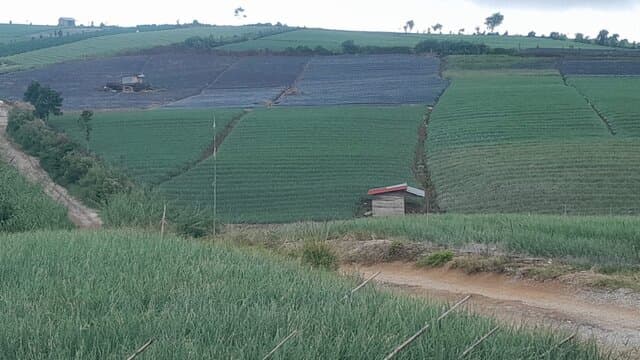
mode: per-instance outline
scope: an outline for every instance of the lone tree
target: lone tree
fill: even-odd
[[[495,28],[499,27],[502,23],[504,19],[504,17],[501,13],[497,12],[490,16],[485,19],[485,24],[490,32],[493,32]]]
[[[605,29],[604,29],[600,31],[597,36],[596,39],[597,44],[602,45],[607,45],[609,37],[609,31]]]
[[[234,16],[237,17],[241,17],[245,18],[248,16],[245,13],[245,9],[243,7],[239,7],[234,10]]]
[[[415,25],[415,24],[414,20],[408,20],[403,27],[405,33],[410,32],[412,31]]]
[[[81,114],[77,121],[80,129],[84,134],[85,136],[87,151],[89,151],[90,137],[92,129],[92,125],[91,122],[93,114],[92,110],[84,110]]]
[[[443,25],[439,23],[438,23],[434,25],[433,24],[432,28],[434,32],[438,31],[441,35],[442,33]]]
[[[58,91],[56,91],[47,86],[41,86],[39,82],[33,81],[29,86],[24,94],[23,100],[33,105],[35,109],[33,114],[37,117],[49,121],[49,114],[58,115],[62,115],[61,107],[63,99]]]

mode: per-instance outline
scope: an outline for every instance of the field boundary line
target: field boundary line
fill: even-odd
[[[276,105],[280,103],[284,98],[293,92],[297,89],[297,85],[303,77],[307,70],[310,64],[314,57],[310,57],[307,61],[302,67],[300,71],[292,83],[286,88],[281,91],[271,102],[272,105]]]
[[[564,85],[572,89],[584,99],[591,108],[593,112],[597,115],[604,124],[611,135],[614,136],[618,133],[612,120],[608,119],[606,115],[596,106],[586,94],[581,91],[575,86],[571,84],[568,80],[567,76],[561,72],[561,75]]]
[[[226,138],[234,129],[242,119],[252,111],[251,109],[244,109],[242,112],[234,116],[221,131],[215,134],[212,142],[206,147],[198,158],[185,164],[181,167],[180,172],[165,177],[158,182],[153,185],[155,186],[159,186],[180,176],[186,173],[208,159],[215,154],[216,154],[222,144]]]

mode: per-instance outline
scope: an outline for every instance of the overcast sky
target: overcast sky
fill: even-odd
[[[196,19],[201,22],[221,24],[236,24],[280,21],[289,25],[338,29],[394,31],[400,31],[404,22],[411,19],[415,21],[417,30],[421,31],[438,22],[443,24],[446,33],[464,28],[468,32],[483,24],[483,19],[498,10],[506,17],[499,31],[515,34],[525,34],[532,30],[546,34],[554,30],[571,35],[579,31],[594,37],[603,28],[635,41],[640,41],[640,0],[438,0],[277,0],[185,0],[168,2],[141,0],[124,0],[92,1],[68,0],[46,1],[22,0],[8,2],[0,13],[0,22],[5,23],[11,20],[16,23],[54,24],[59,16],[75,17],[79,23],[102,22],[112,25],[134,25],[138,24],[188,22]],[[234,18],[233,10],[240,6],[245,7],[247,18]]]

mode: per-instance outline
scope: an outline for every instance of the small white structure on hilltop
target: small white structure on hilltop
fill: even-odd
[[[77,21],[73,18],[69,17],[60,17],[58,20],[58,26],[63,27],[74,27],[76,26],[75,21]]]

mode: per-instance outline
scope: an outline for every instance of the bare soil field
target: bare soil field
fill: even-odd
[[[316,57],[294,56],[231,56],[202,53],[167,53],[132,55],[57,64],[44,68],[0,75],[0,98],[19,101],[31,81],[37,81],[62,93],[65,110],[94,109],[128,109],[162,107],[180,108],[251,107],[270,105],[275,101],[285,105],[395,104],[431,104],[448,84],[438,74],[440,61],[433,57],[402,55],[362,56],[326,56]],[[154,90],[135,93],[119,93],[103,90],[107,82],[119,82],[121,77],[143,73]]]
[[[601,59],[593,60],[585,59],[587,60],[566,60],[562,62],[560,68],[562,73],[568,75],[640,75],[640,59],[621,59],[605,60]]]

